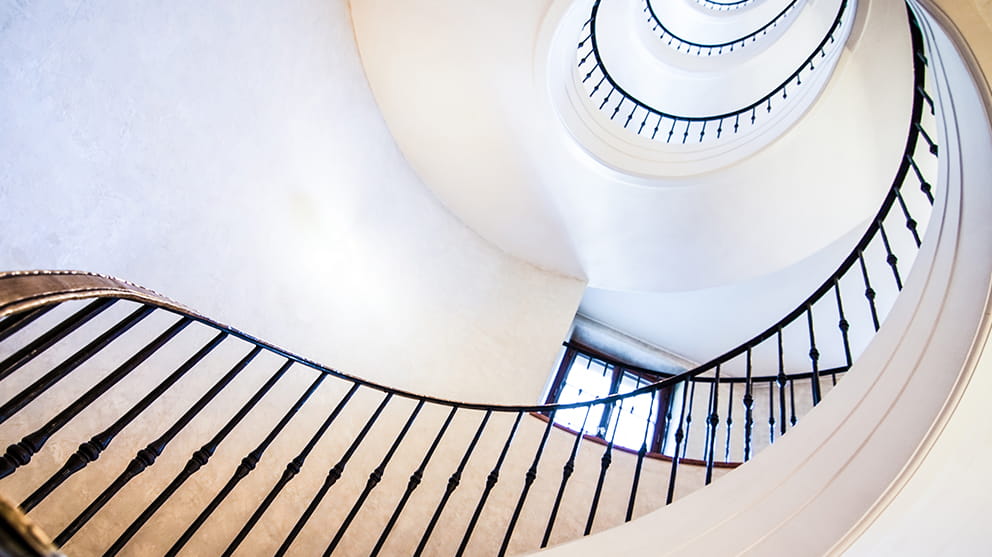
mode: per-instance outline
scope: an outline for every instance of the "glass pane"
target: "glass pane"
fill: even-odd
[[[649,449],[654,430],[654,426],[656,419],[652,394],[647,393],[624,399],[615,404],[606,439],[613,435],[613,440],[616,445],[638,450],[647,439]],[[625,373],[621,378],[618,393],[629,392],[648,383],[632,373]]]

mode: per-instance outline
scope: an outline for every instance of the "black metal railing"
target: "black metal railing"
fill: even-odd
[[[719,11],[735,10],[749,6],[755,3],[755,0],[736,0],[725,2],[721,2],[714,0],[696,0],[698,4],[711,9]]]
[[[669,143],[675,138],[677,142],[686,143],[691,135],[700,144],[707,138],[720,139],[728,130],[737,135],[742,126],[755,126],[761,118],[771,113],[775,105],[788,100],[790,90],[803,85],[803,79],[816,69],[836,42],[836,36],[845,20],[850,17],[848,0],[841,0],[835,19],[822,39],[805,60],[779,84],[762,97],[736,110],[712,115],[679,115],[656,108],[639,99],[619,84],[606,67],[601,55],[597,37],[596,25],[602,0],[595,0],[590,17],[582,26],[583,38],[579,41],[577,54],[580,83],[587,88],[588,97],[600,111],[608,113],[610,120],[622,119],[622,127],[640,136]]]
[[[677,34],[662,22],[653,7],[652,0],[644,0],[645,4],[644,11],[649,14],[647,21],[652,24],[652,30],[658,34],[659,38],[678,51],[699,55],[706,55],[721,54],[734,51],[755,42],[761,37],[766,35],[784,21],[796,8],[799,0],[792,0],[777,14],[770,20],[759,28],[740,37],[729,41],[717,42],[702,42],[690,40]]]
[[[382,553],[503,554],[535,549],[626,521],[712,480],[723,468],[721,462],[747,461],[761,445],[758,419],[767,416],[769,443],[788,430],[854,362],[859,349],[851,340],[877,332],[917,249],[934,200],[927,173],[938,147],[924,130],[934,105],[927,92],[923,38],[911,13],[915,76],[912,115],[901,163],[889,191],[867,231],[834,273],[795,309],[752,339],[696,368],[621,394],[565,404],[495,405],[454,401],[411,393],[341,373],[199,315],[150,292],[107,277],[69,271],[0,274],[0,376],[6,395],[0,411],[0,438],[9,444],[0,459],[0,487],[24,492],[21,508],[43,524],[49,513],[70,513],[50,524],[59,545],[75,542],[92,523],[103,521],[87,551],[113,555],[128,551],[173,555],[194,544],[200,554],[269,553]],[[665,392],[670,402],[645,422],[644,441],[634,455],[620,450],[613,438],[628,419],[622,409],[638,396],[660,397]],[[577,410],[588,415],[617,407],[600,436],[570,435],[555,426],[555,414]],[[647,425],[654,422],[669,432],[662,456],[649,456]],[[77,445],[62,458],[50,445]],[[758,408],[767,397],[767,414]]]

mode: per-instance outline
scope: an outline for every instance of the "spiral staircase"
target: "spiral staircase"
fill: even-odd
[[[127,555],[365,555],[611,554],[981,554],[985,482],[988,307],[991,149],[989,114],[990,14],[976,4],[838,0],[520,2],[483,7],[437,0],[416,5],[354,0],[348,5],[217,7],[135,5],[115,12],[84,4],[73,8],[5,7],[3,134],[4,267],[0,280],[0,493],[7,499],[2,541],[22,554]],[[576,309],[686,353],[699,363],[682,372],[647,370],[573,343],[559,349]],[[630,391],[566,402],[547,374],[580,360],[650,378]],[[617,431],[640,411],[643,442],[619,442]],[[104,274],[30,269],[95,268],[151,286],[171,297]],[[704,70],[673,87],[691,66]]]

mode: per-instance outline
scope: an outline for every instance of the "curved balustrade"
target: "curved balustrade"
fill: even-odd
[[[756,0],[738,0],[727,2],[720,2],[713,0],[696,0],[698,4],[713,10],[721,11],[734,10],[746,7],[753,4]]]
[[[0,379],[9,395],[0,407],[0,434],[9,444],[0,460],[1,487],[25,492],[20,507],[44,523],[49,514],[64,513],[47,526],[57,528],[56,544],[63,545],[91,533],[89,551],[113,555],[126,551],[173,554],[195,544],[199,553],[230,555],[250,544],[254,553],[384,553],[500,554],[530,550],[617,524],[672,500],[694,487],[686,478],[707,484],[722,471],[720,461],[748,460],[760,446],[759,406],[767,395],[770,442],[793,426],[804,409],[819,403],[829,384],[850,367],[857,354],[851,330],[878,331],[888,306],[876,299],[901,289],[906,264],[919,248],[934,196],[920,157],[939,153],[924,125],[934,110],[925,79],[926,60],[920,32],[911,16],[915,74],[913,112],[901,165],[881,208],[856,247],[831,276],[792,312],[742,345],[694,369],[627,392],[589,401],[511,406],[459,402],[414,394],[341,373],[204,317],[151,292],[109,277],[73,272],[15,272],[0,275]],[[614,442],[625,407],[640,397],[663,397],[672,402],[647,418],[668,430],[665,455],[649,458],[647,428],[637,452],[622,452]],[[554,426],[556,413],[603,414],[608,407],[620,408],[590,451],[589,436],[569,434]],[[809,359],[803,365],[789,359],[798,349]],[[428,512],[412,513],[412,501]]]
[[[652,30],[656,32],[660,31],[659,38],[663,40],[667,38],[667,44],[674,47],[678,51],[685,49],[685,52],[701,55],[705,52],[706,56],[728,52],[732,52],[737,48],[742,48],[750,42],[756,42],[759,37],[765,35],[780,24],[784,18],[791,14],[798,4],[798,0],[793,0],[771,20],[756,30],[736,39],[719,43],[706,43],[696,42],[679,36],[663,24],[652,6],[652,0],[645,0],[645,12],[649,13],[648,21],[653,24]]]
[[[623,120],[623,128],[633,131],[637,135],[670,143],[674,137],[684,144],[691,135],[701,143],[707,138],[707,127],[711,138],[720,139],[724,134],[725,126],[730,127],[735,135],[743,125],[755,126],[760,115],[770,114],[774,106],[789,99],[789,89],[803,85],[803,76],[815,71],[820,60],[826,57],[827,51],[836,41],[835,37],[846,18],[854,15],[848,13],[849,0],[842,0],[833,22],[823,38],[812,52],[795,70],[770,92],[758,99],[734,111],[712,115],[678,115],[655,108],[640,100],[621,86],[609,72],[602,59],[597,39],[596,26],[601,0],[595,0],[590,17],[583,25],[582,32],[589,31],[578,43],[578,68],[581,73],[581,85],[591,85],[587,95],[594,103],[598,101],[598,110],[608,112],[610,120],[615,120],[619,115]],[[590,62],[594,63],[591,68],[586,65]]]

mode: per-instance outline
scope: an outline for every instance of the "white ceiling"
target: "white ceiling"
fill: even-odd
[[[565,0],[509,0],[498,3],[469,3],[453,0],[398,3],[385,0],[350,0],[354,28],[365,71],[390,130],[411,165],[449,210],[476,232],[505,251],[542,268],[586,279],[590,286],[581,310],[611,325],[695,359],[707,359],[715,348],[763,328],[778,314],[782,291],[798,293],[821,279],[839,245],[858,234],[893,179],[905,136],[911,96],[911,67],[904,7],[896,0],[862,1],[852,35],[830,83],[809,111],[774,141],[766,137],[714,149],[661,147],[594,128],[578,134],[565,125],[555,94],[554,49],[565,41],[574,46],[578,31],[562,23],[587,13],[590,3]],[[723,320],[709,327],[668,326],[715,314],[726,306],[740,308],[732,331]],[[622,156],[611,158],[584,140],[592,136]],[[666,313],[665,325],[650,328],[651,314]],[[820,259],[809,257],[829,247]]]

